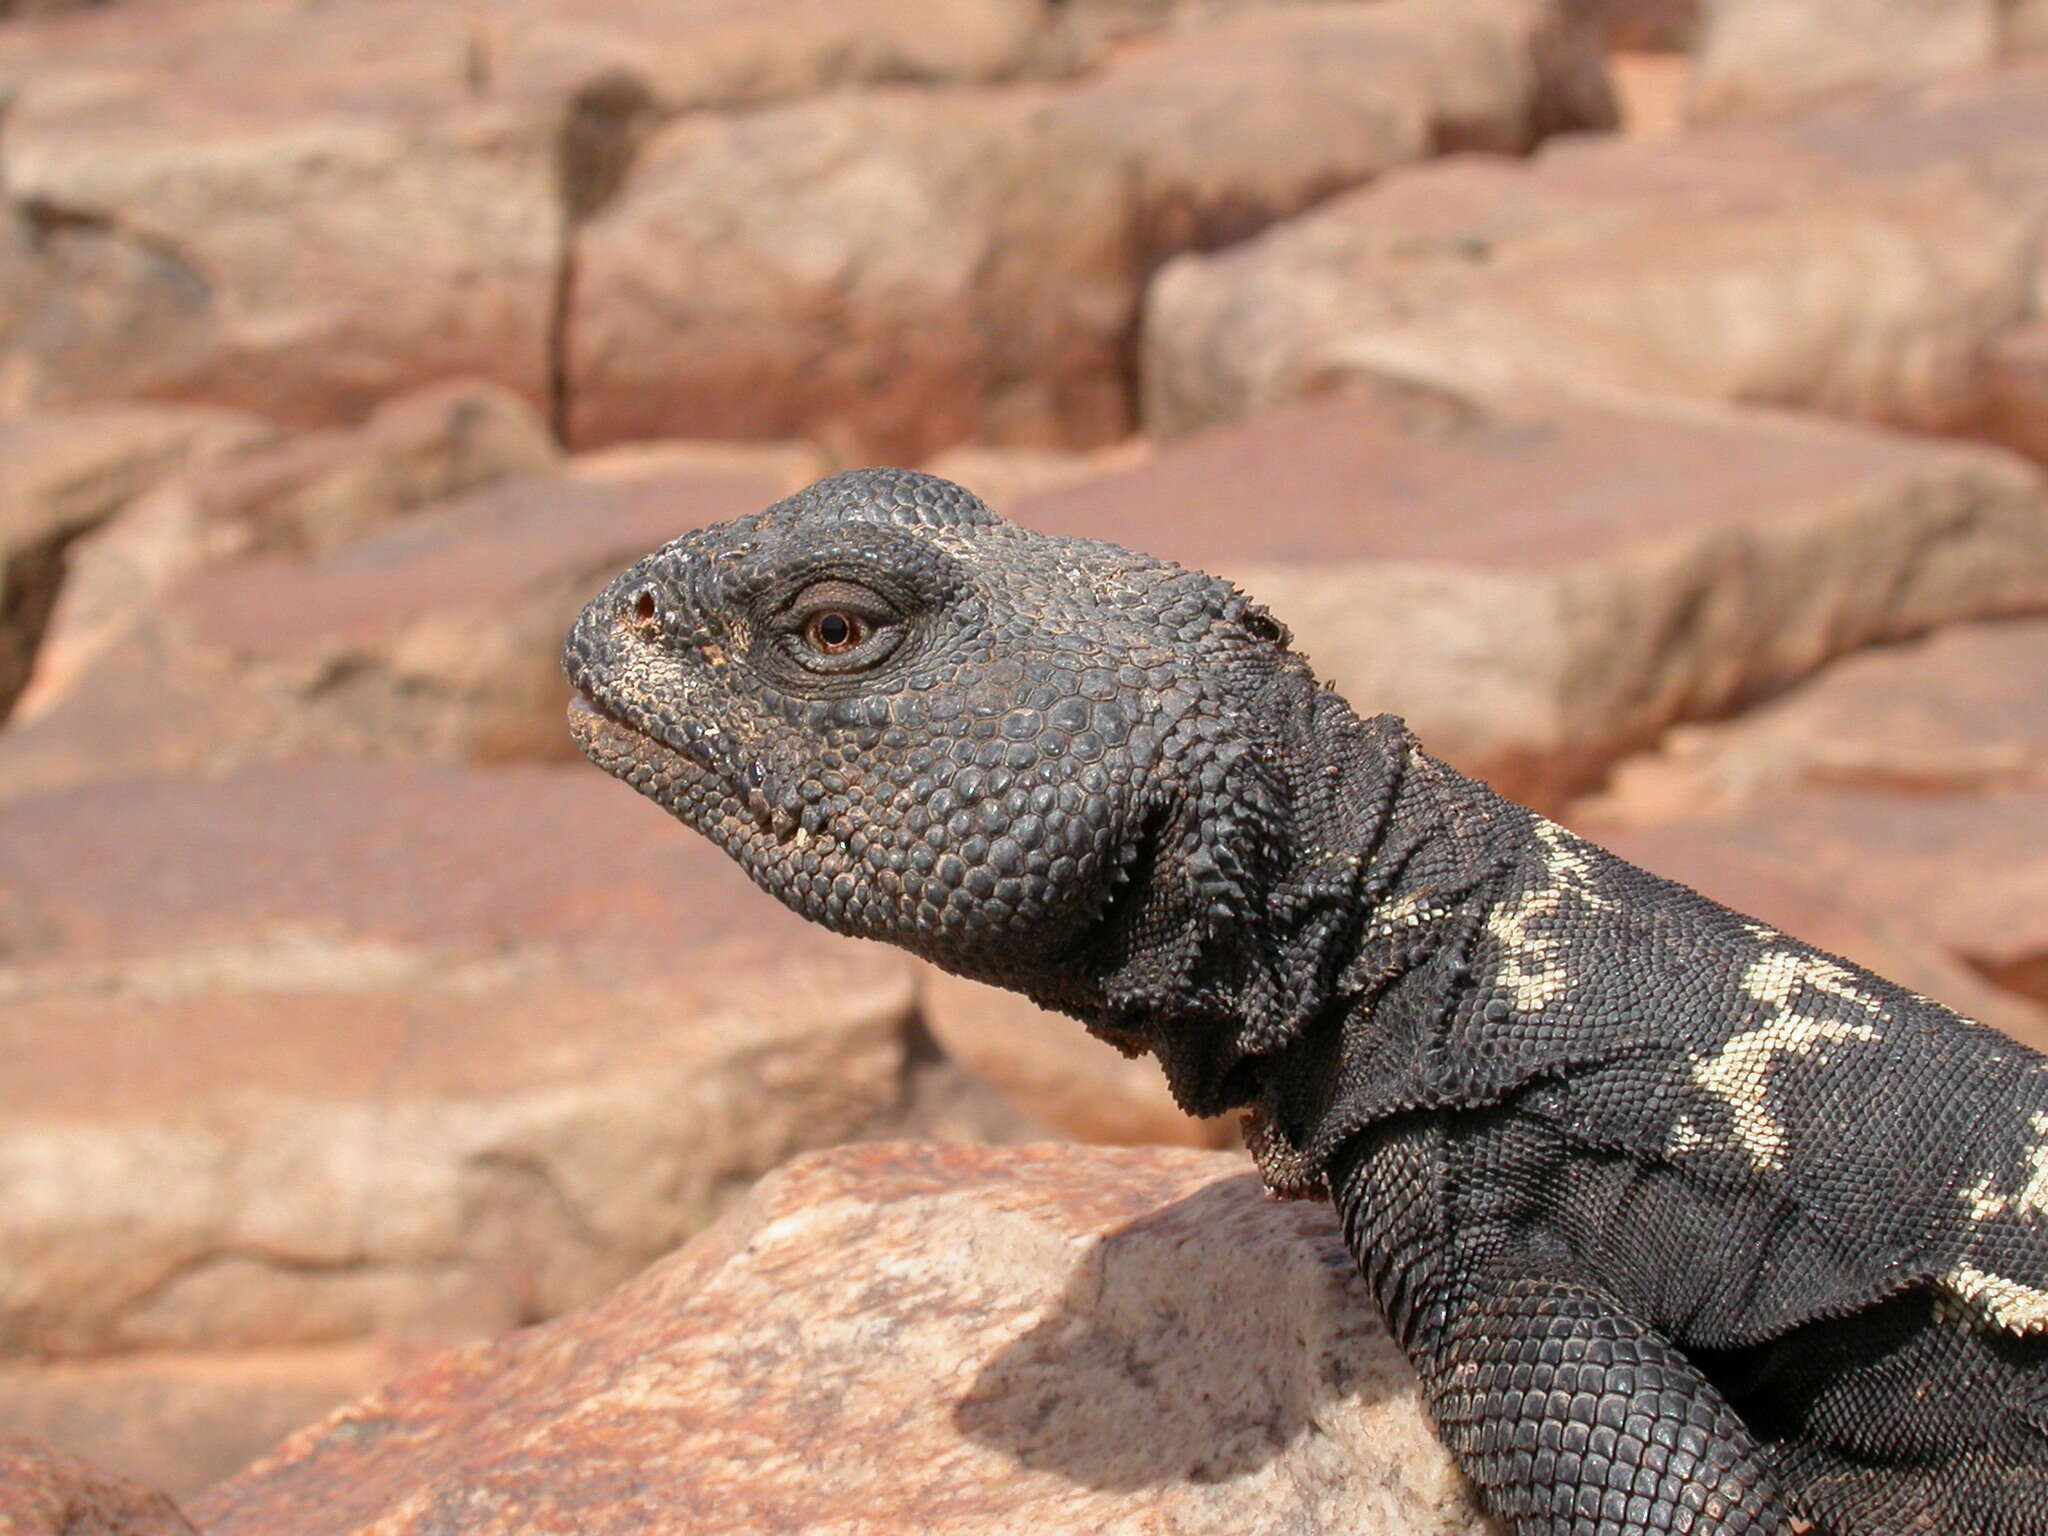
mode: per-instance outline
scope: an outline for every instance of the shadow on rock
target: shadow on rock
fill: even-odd
[[[1031,1330],[991,1358],[953,1414],[962,1435],[1017,1457],[1023,1465],[1099,1489],[1130,1490],[1179,1482],[1218,1483],[1251,1474],[1277,1459],[1306,1433],[1325,1434],[1332,1416],[1370,1416],[1384,1407],[1414,1420],[1415,1380],[1388,1336],[1326,1208],[1255,1199],[1257,1180],[1249,1175],[1216,1183],[1113,1232],[1087,1249],[1062,1295]]]

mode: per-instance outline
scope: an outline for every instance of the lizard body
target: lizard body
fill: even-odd
[[[1049,538],[1004,522],[958,486],[906,471],[865,471],[826,480],[754,517],[686,535],[630,568],[590,605],[569,638],[573,731],[587,755],[726,849],[771,895],[835,930],[890,942],[1068,1013],[1128,1052],[1151,1051],[1190,1113],[1248,1109],[1253,1153],[1277,1193],[1328,1197],[1455,1456],[1518,1536],[2048,1534],[2048,1059],[1894,985],[1627,864],[1434,760],[1393,717],[1362,719],[1317,682],[1276,621],[1224,581],[1094,541]]]

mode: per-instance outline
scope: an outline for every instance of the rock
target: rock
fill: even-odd
[[[1671,52],[1686,52],[1694,46],[1699,22],[1700,0],[1566,0],[1565,13],[1571,23],[1588,29],[1609,50]]]
[[[895,0],[883,7],[850,7],[823,0],[692,0],[685,4],[652,5],[633,0],[487,0],[482,40],[492,90],[516,96],[571,97],[626,80],[656,116],[766,104],[862,85],[893,83],[980,83],[1062,71],[1078,63],[1071,46],[1049,23],[1045,0]]]
[[[1154,448],[1147,440],[1136,438],[1088,453],[1051,449],[1003,448],[963,445],[948,450],[921,466],[928,472],[971,487],[988,505],[1006,515],[1018,504],[1148,462]]]
[[[1586,34],[1566,31],[1552,0],[1383,0],[1370,5],[1261,6],[1127,55],[1066,97],[1060,112],[1100,136],[1106,153],[1132,165],[1144,245],[1154,258],[1232,243],[1341,189],[1448,148],[1525,151],[1551,130],[1612,128],[1616,119],[1598,53]]]
[[[2011,331],[1992,345],[1988,360],[1989,373],[1987,419],[1981,433],[1985,438],[2048,465],[2048,320]]]
[[[1581,828],[1626,858],[1681,881],[2005,1030],[2040,1051],[2048,1046],[2048,810],[2048,797],[2036,790],[1937,798],[1871,793],[1797,794],[1760,798],[1734,814],[1691,817],[1638,828]],[[1775,883],[1790,899],[1768,895],[1760,887]]]
[[[31,1441],[6,1436],[0,1444],[0,1536],[196,1536],[192,1527],[165,1496],[101,1473],[83,1461],[51,1451]]]
[[[1603,398],[1651,395],[1800,408],[1925,430],[1969,431],[1983,416],[1989,344],[2027,315],[2043,279],[2035,232],[2048,202],[2048,68],[2034,66],[1893,100],[1857,103],[1792,125],[1728,127],[1667,142],[1561,140],[1528,165],[1466,156],[1394,173],[1221,252],[1169,261],[1148,290],[1140,369],[1147,429],[1167,435],[1246,416],[1344,380],[1448,381],[1462,386],[1543,383]]]
[[[906,959],[818,934],[760,897],[716,849],[660,822],[636,796],[584,769],[470,771],[414,764],[301,762],[212,784],[153,779],[41,799],[0,813],[0,1057],[14,1064],[1,1081],[0,1354],[81,1357],[120,1351],[312,1346],[407,1332],[467,1339],[551,1315],[603,1292],[694,1231],[753,1178],[792,1153],[887,1125],[900,1103],[915,985]]]
[[[131,407],[22,417],[0,422],[0,722],[5,720],[25,685],[65,577],[68,548],[134,497],[184,465],[260,439],[266,430],[253,420],[218,411]]]
[[[0,39],[0,80],[11,92],[0,163],[7,203],[0,224],[0,407],[121,397],[197,399],[244,407],[299,426],[355,420],[399,390],[457,375],[492,379],[539,405],[550,398],[551,321],[568,214],[558,176],[558,141],[573,125],[573,103],[506,101],[476,94],[476,34],[466,8],[374,0],[311,7],[275,0],[137,6],[11,30]]]
[[[1231,1148],[1243,1145],[1235,1116],[1193,1120],[1177,1107],[1154,1060],[1126,1058],[1070,1019],[1042,1010],[1021,995],[922,967],[920,1015],[946,1056],[995,1090],[1005,1102],[1065,1138],[1097,1144]]]
[[[154,773],[222,773],[242,764],[313,753],[417,754],[477,760],[570,758],[559,657],[561,638],[580,606],[623,565],[689,527],[756,511],[782,493],[764,480],[672,473],[612,482],[526,477],[424,510],[377,536],[307,562],[270,555],[196,574],[0,743],[0,801],[76,784]]]
[[[835,471],[836,467],[817,446],[799,441],[777,442],[706,441],[677,439],[619,444],[573,457],[564,468],[571,479],[603,484],[633,483],[676,477],[740,478],[761,483],[777,496],[790,494]]]
[[[832,1530],[1177,1532],[1245,1535],[1323,1529],[1433,1536],[1487,1530],[1417,1405],[1415,1387],[1323,1208],[1268,1201],[1239,1158],[1046,1146],[999,1151],[899,1144],[806,1158],[776,1173],[718,1228],[579,1316],[440,1360],[302,1434],[192,1506],[210,1536],[420,1534],[455,1520],[476,1536],[549,1525],[593,1535],[698,1529],[708,1510],[733,1534]]]
[[[1999,56],[2002,0],[1702,0],[1692,112],[1699,119],[1785,111],[1846,90],[1909,84],[1983,68]]]
[[[1149,465],[1019,504],[1018,519],[1049,532],[1096,536],[1229,574],[1292,626],[1298,645],[1359,709],[1404,714],[1433,750],[1516,796],[1554,808],[1674,722],[1717,715],[1785,686],[1842,653],[1954,621],[2048,607],[2048,502],[2030,470],[2003,454],[1752,412],[1600,406],[1556,397],[1380,394],[1323,399],[1168,446]]]
[[[404,1353],[372,1344],[333,1348],[224,1354],[157,1354],[81,1362],[0,1365],[0,1434],[23,1434],[59,1450],[91,1457],[97,1464],[182,1500],[237,1472],[291,1433],[371,1390],[398,1371]],[[7,1531],[5,1510],[0,1510],[0,1534]]]
[[[1848,788],[1903,794],[1939,795],[2026,788],[2048,790],[2048,619],[1952,626],[1918,641],[1864,651],[1842,658],[1797,686],[1727,721],[1680,726],[1659,742],[1657,752],[1620,764],[1612,791],[1600,801],[1599,813],[1637,822],[1708,808],[1730,810],[1754,799],[1790,792]]]
[[[567,344],[571,440],[580,447],[647,437],[810,437],[842,459],[913,462],[963,438],[1092,444],[1123,435],[1129,419],[1124,353],[1136,302],[1135,250],[1124,168],[1051,110],[1041,92],[978,93],[922,90],[839,96],[741,115],[683,117],[652,137],[615,201],[588,224],[581,239]]]
[[[546,472],[557,457],[543,424],[519,398],[496,386],[460,381],[401,396],[378,410],[360,430],[330,429],[253,445],[245,451],[219,456],[134,502],[69,548],[64,588],[38,656],[33,685],[18,702],[17,720],[31,719],[61,696],[96,659],[143,622],[170,587],[205,565],[252,552],[326,552],[432,502],[514,476]]]

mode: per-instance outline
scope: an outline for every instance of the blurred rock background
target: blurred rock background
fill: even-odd
[[[805,928],[621,787],[570,761],[556,651],[568,619],[612,570],[684,528],[746,512],[834,468],[904,461],[956,476],[1031,526],[1112,539],[1227,573],[1271,604],[1356,706],[1402,712],[1436,751],[1656,869],[2048,1047],[2048,3],[1990,0],[21,0],[0,10],[0,1427],[188,1497],[408,1363],[561,1315],[622,1285],[799,1152],[890,1137],[1227,1149],[1235,1130],[1181,1119],[1152,1070],[1013,1000]],[[273,1476],[194,1501],[223,1531],[278,1529]],[[1100,1228],[1084,1159],[1040,1189],[1068,1242]],[[844,1155],[774,1188],[894,1201]],[[1224,1164],[1158,1151],[1114,1175],[1180,1191]],[[1196,1500],[1177,1529],[1256,1530],[1244,1508]],[[997,1153],[931,1152],[973,1186]],[[70,1463],[22,1451],[50,1488]],[[288,1497],[327,1503],[316,1465]]]

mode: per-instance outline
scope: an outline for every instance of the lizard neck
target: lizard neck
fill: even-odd
[[[1404,723],[1389,715],[1361,721],[1336,695],[1311,687],[1264,701],[1254,714],[1261,732],[1219,811],[1180,820],[1162,832],[1141,902],[1134,902],[1125,928],[1142,936],[1104,980],[1101,1007],[1073,1010],[1114,1044],[1157,1054],[1177,1100],[1192,1114],[1213,1115],[1254,1104],[1269,1123],[1296,1081],[1314,1081],[1308,1062],[1325,1058],[1386,979],[1444,941],[1450,909],[1486,866],[1463,810],[1465,789],[1480,790],[1422,753]],[[1225,874],[1223,898],[1215,901],[1181,875],[1188,867]]]

